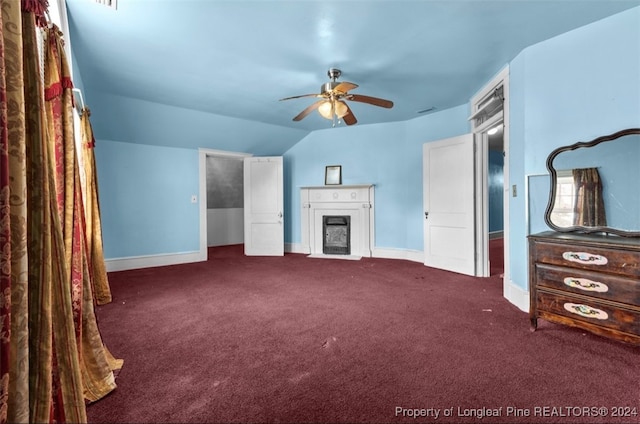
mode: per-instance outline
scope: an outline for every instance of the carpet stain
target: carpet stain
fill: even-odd
[[[337,338],[335,336],[331,336],[324,340],[321,347],[326,349],[334,347],[337,342]]]
[[[304,372],[302,373],[297,375],[291,378],[289,378],[289,381],[292,383],[298,383],[303,380],[311,376],[311,373],[309,372]]]
[[[216,388],[220,386],[222,384],[226,382],[229,378],[225,378],[221,380],[214,380],[212,384],[213,387]]]

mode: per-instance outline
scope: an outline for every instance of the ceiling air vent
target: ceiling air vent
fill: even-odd
[[[94,0],[96,3],[111,7],[111,8],[116,9],[117,9],[117,0]]]

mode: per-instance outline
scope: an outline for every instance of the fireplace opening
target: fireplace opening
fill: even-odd
[[[327,254],[350,255],[351,251],[350,240],[350,216],[323,216],[323,253]]]

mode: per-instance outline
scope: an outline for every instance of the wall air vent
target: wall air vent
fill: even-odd
[[[428,107],[430,108],[420,110],[415,113],[420,114],[421,114],[433,112],[438,109],[436,108],[438,107]]]
[[[119,0],[94,0],[96,3],[111,7],[112,8],[115,10],[116,8],[117,10],[117,1]]]

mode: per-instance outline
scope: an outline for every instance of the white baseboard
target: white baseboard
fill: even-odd
[[[361,260],[363,256],[351,255],[329,254],[312,254],[308,255],[309,258],[322,259],[328,259],[349,260]]]
[[[403,249],[381,248],[375,248],[373,252],[372,257],[378,258],[395,259],[400,259],[412,261],[422,263],[424,263],[424,253],[421,251]]]
[[[511,281],[505,281],[503,288],[503,296],[511,303],[523,311],[528,313],[530,306],[530,295],[528,291],[524,290],[515,284]]]
[[[109,259],[105,260],[105,263],[107,272],[125,271],[126,270],[164,266],[198,262],[207,261],[207,252],[194,251],[174,254],[140,256],[123,258]],[[380,248],[375,248],[372,253],[372,257],[377,258],[407,260],[420,263],[424,263],[424,255],[422,251],[402,249]],[[530,301],[529,297],[529,293],[510,281],[504,283],[503,291],[503,295],[506,299],[524,312],[529,312]],[[298,243],[285,243],[285,252],[294,253],[309,254],[310,252]]]
[[[152,255],[110,259],[106,259],[105,262],[107,272],[123,271],[127,270],[163,266],[206,261],[207,257],[206,251],[204,253],[197,251],[189,252],[170,254]]]
[[[286,253],[295,253],[306,254],[310,254],[310,250],[309,249],[305,249],[302,244],[298,243],[285,243],[284,249]]]

